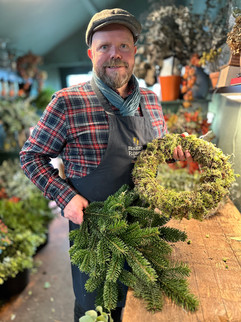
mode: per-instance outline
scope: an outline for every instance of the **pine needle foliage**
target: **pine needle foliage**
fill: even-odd
[[[189,275],[190,271],[186,264],[173,262],[171,258],[172,247],[169,242],[184,241],[187,237],[185,233],[173,228],[163,226],[170,220],[156,212],[147,204],[143,204],[134,190],[125,185],[113,195],[103,202],[93,202],[86,209],[84,222],[79,229],[70,232],[70,238],[73,244],[70,249],[70,255],[72,263],[78,266],[81,272],[86,272],[90,276],[85,285],[86,291],[91,292],[97,290],[96,305],[100,305],[108,311],[115,309],[122,295],[120,284],[121,283],[133,289],[135,296],[144,299],[147,309],[153,311],[162,310],[165,295],[169,296],[174,302],[191,311],[197,310],[198,302],[195,296],[190,293],[185,278]]]

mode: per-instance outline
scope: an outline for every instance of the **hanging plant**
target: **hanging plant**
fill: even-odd
[[[222,151],[209,142],[197,138],[193,135],[185,137],[175,134],[168,134],[162,139],[156,139],[152,142],[148,144],[147,148],[141,152],[135,164],[133,172],[133,178],[135,185],[135,189],[142,199],[147,202],[155,208],[159,208],[164,216],[170,217],[181,218],[185,217],[188,218],[203,219],[210,210],[216,207],[221,200],[228,194],[228,190],[235,179],[235,175],[229,162],[230,156],[225,156]],[[178,192],[172,189],[167,189],[158,183],[156,177],[158,166],[163,163],[172,158],[174,148],[180,144],[183,150],[189,150],[192,156],[194,162],[202,166],[201,176],[198,184],[195,190],[189,191]]]

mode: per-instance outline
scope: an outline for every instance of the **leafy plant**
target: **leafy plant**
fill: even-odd
[[[51,88],[44,88],[46,89],[42,89],[35,99],[34,98],[31,102],[36,108],[40,110],[44,110],[51,100],[52,96],[53,95],[55,91]]]
[[[33,267],[33,256],[37,248],[40,244],[44,242],[44,237],[33,233],[28,229],[24,230],[12,229],[8,227],[0,219],[1,226],[4,227],[4,238],[1,237],[0,258],[0,284],[3,284],[7,279],[11,277],[15,277],[18,273],[23,271],[24,269]],[[1,233],[2,235],[2,228]]]
[[[37,123],[39,118],[34,107],[26,100],[19,99],[15,101],[10,101],[0,100],[0,119],[3,125],[6,135],[5,144],[3,149],[7,151],[21,148],[27,137],[27,133],[29,133],[29,129]]]
[[[5,193],[4,199],[9,199],[17,197],[19,201],[19,205],[13,205],[5,201],[6,208],[10,207],[14,207],[15,216],[12,218],[13,222],[20,219],[17,215],[21,213],[21,219],[24,223],[25,226],[31,228],[32,231],[38,231],[41,233],[46,230],[49,223],[54,217],[54,216],[48,205],[48,201],[36,187],[25,175],[21,169],[20,165],[18,160],[5,160],[0,167],[0,189],[2,188]],[[9,208],[9,216],[11,214],[11,210]],[[24,189],[21,188],[24,186]]]
[[[96,310],[89,310],[85,312],[85,316],[81,317],[79,320],[79,322],[90,322],[97,321],[110,322],[114,322],[109,313],[104,312],[102,307],[97,305]]]
[[[14,277],[26,268],[31,268],[33,265],[33,256],[36,252],[36,249],[46,241],[46,234],[48,230],[48,224],[55,217],[48,206],[48,201],[44,198],[39,190],[31,183],[27,179],[20,168],[19,161],[4,161],[0,168],[0,224],[1,231],[0,250],[0,285],[9,277]]]
[[[140,202],[137,194],[124,185],[120,190],[103,202],[93,202],[87,208],[85,214],[85,220],[79,229],[70,232],[70,238],[73,242],[73,246],[69,249],[72,263],[78,266],[81,272],[86,272],[90,276],[85,285],[86,290],[90,292],[97,291],[96,305],[101,305],[109,312],[116,307],[118,301],[122,295],[119,282],[133,289],[135,296],[144,299],[148,310],[157,311],[162,309],[164,302],[164,294],[171,298],[174,302],[189,310],[193,311],[197,309],[198,302],[195,297],[189,293],[186,278],[191,271],[185,263],[174,263],[170,256],[172,249],[168,242],[185,241],[187,237],[185,232],[165,226],[169,219],[162,216],[148,206]],[[125,269],[125,263],[129,265],[129,269]]]

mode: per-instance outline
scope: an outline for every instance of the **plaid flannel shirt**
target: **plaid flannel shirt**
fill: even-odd
[[[86,176],[99,165],[105,153],[107,146],[109,129],[108,116],[105,112],[91,86],[90,82],[84,83],[61,90],[56,93],[44,112],[29,138],[24,145],[20,153],[20,158],[23,171],[38,188],[43,191],[44,195],[51,200],[55,200],[58,206],[63,209],[72,198],[76,195],[76,191],[68,183],[68,182],[60,177],[57,169],[54,169],[50,163],[51,159],[60,156],[64,162],[65,173],[67,178],[73,178]],[[149,113],[156,137],[163,137],[167,132],[166,124],[164,120],[161,106],[155,94],[151,90],[140,88],[141,96],[144,101],[145,107]],[[140,108],[136,113],[140,116]],[[118,113],[116,107],[112,109]]]

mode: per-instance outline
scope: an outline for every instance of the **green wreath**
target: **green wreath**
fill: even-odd
[[[188,218],[203,219],[210,210],[216,208],[219,202],[229,193],[229,189],[233,181],[235,181],[235,175],[229,161],[230,157],[223,154],[222,150],[218,148],[210,142],[197,138],[193,135],[183,137],[177,134],[167,134],[163,139],[155,139],[147,145],[147,148],[141,152],[136,162],[132,173],[135,189],[142,199],[147,202],[153,207],[160,209],[164,216],[178,218]],[[194,161],[201,165],[201,174],[199,183],[194,191],[182,191],[178,192],[172,189],[167,189],[156,180],[157,171],[159,164],[164,163],[173,158],[173,154],[174,148],[180,144],[183,150],[189,150]]]

